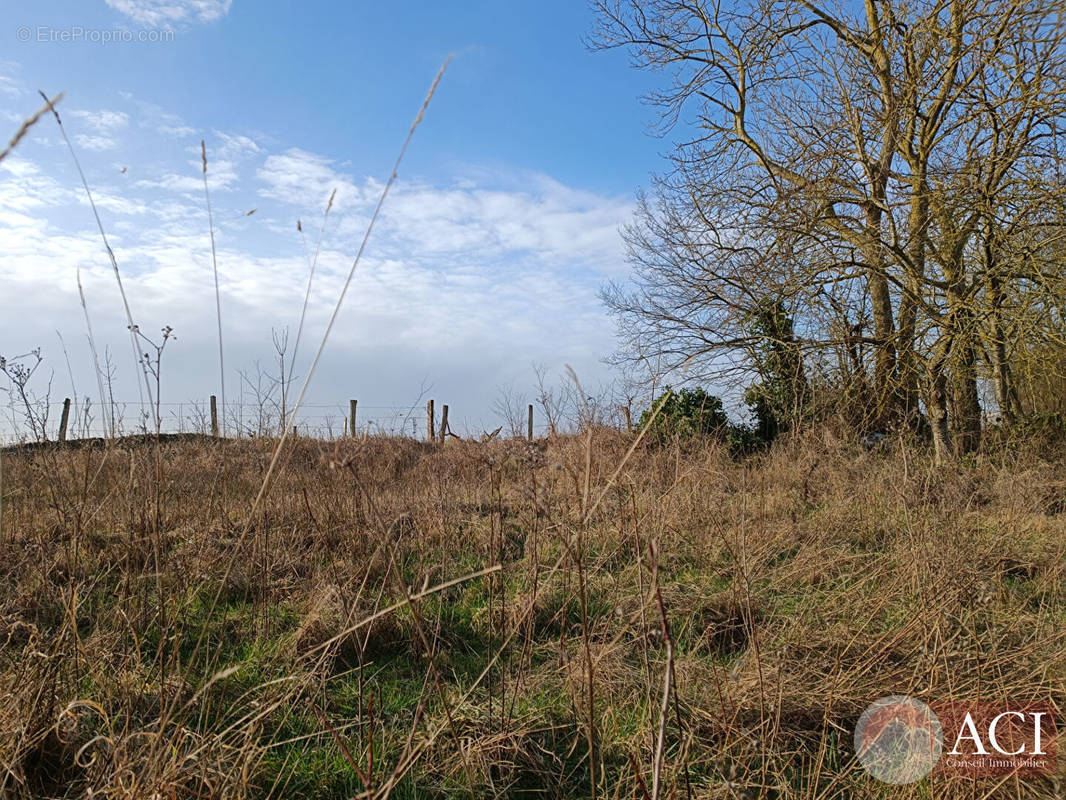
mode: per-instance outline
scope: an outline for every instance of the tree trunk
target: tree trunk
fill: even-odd
[[[908,225],[911,237],[908,253],[910,261],[907,285],[908,291],[901,293],[898,316],[898,329],[897,372],[904,420],[913,429],[922,429],[919,404],[921,373],[915,350],[918,306],[917,299],[921,294],[926,262],[926,239],[929,217],[928,187],[926,183],[924,158],[916,158],[911,165],[914,171],[911,183],[911,195]]]
[[[896,364],[895,335],[892,301],[885,269],[885,259],[880,233],[882,215],[880,209],[871,204],[867,208],[865,214],[866,235],[869,243],[865,253],[868,263],[867,278],[871,301],[876,345],[874,371],[874,390],[877,401],[874,424],[878,427],[884,427],[896,413],[898,396],[895,380]]]
[[[1002,307],[1005,299],[1000,278],[991,273],[988,282],[988,291],[992,305],[991,324],[991,354],[997,405],[1003,422],[1009,422],[1015,419],[1018,409],[1017,393],[1014,388],[1010,368],[1007,357],[1006,334]],[[990,247],[986,245],[986,264],[991,260]],[[991,269],[986,267],[990,273]]]
[[[958,306],[956,313],[952,314],[954,329],[950,335],[954,338],[950,359],[950,367],[952,390],[951,414],[956,451],[959,455],[977,450],[981,440],[981,410],[978,392],[976,368],[976,351],[973,339],[972,318],[968,309]]]
[[[947,381],[944,375],[942,363],[938,363],[930,370],[929,383],[929,396],[927,404],[935,454],[936,465],[941,465],[953,459],[947,399]]]
[[[1007,363],[1005,342],[996,341],[993,350],[996,397],[1002,421],[1008,424],[1017,418],[1019,403],[1017,393],[1014,386],[1009,364]],[[998,326],[994,326],[994,335],[999,335],[996,330]]]
[[[980,447],[981,435],[981,411],[978,394],[977,381],[974,366],[975,359],[972,345],[968,343],[958,349],[952,365],[953,402],[952,406],[956,448],[959,455],[976,451]]]

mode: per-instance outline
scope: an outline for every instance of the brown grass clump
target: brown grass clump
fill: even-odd
[[[936,774],[915,785],[894,787],[871,780],[855,761],[850,735],[861,711],[877,697],[903,693],[924,699],[1066,704],[1066,523],[1062,459],[1018,451],[985,454],[966,466],[936,469],[927,453],[890,446],[876,453],[799,435],[764,453],[738,460],[714,442],[678,447],[640,444],[613,430],[535,443],[512,441],[425,443],[387,437],[329,443],[303,439],[281,447],[273,488],[252,508],[278,442],[181,440],[5,453],[0,558],[0,796],[66,798],[552,796],[747,798],[1055,797],[1064,776],[966,780]]]

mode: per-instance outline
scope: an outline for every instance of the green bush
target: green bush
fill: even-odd
[[[809,400],[809,390],[802,357],[794,331],[794,322],[783,302],[767,298],[757,303],[747,316],[751,331],[759,340],[754,350],[754,365],[761,379],[747,389],[744,398],[755,421],[753,433],[759,440],[768,443],[787,430]]]
[[[720,398],[709,394],[700,387],[682,389],[676,392],[667,387],[666,391],[643,412],[640,419],[640,426],[647,424],[654,410],[662,403],[662,409],[649,427],[649,434],[660,439],[676,437],[686,438],[698,436],[713,436],[724,439],[731,425]]]

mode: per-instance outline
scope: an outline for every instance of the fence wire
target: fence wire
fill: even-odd
[[[154,415],[138,401],[117,401],[102,410],[99,403],[71,402],[66,434],[67,440],[149,433],[155,433]],[[358,437],[366,434],[425,438],[428,431],[425,406],[365,405],[359,402],[354,435]],[[283,420],[280,404],[267,405],[235,401],[217,405],[220,433],[232,437],[275,436],[280,433]],[[353,435],[349,428],[349,405],[342,403],[304,403],[290,423],[295,425],[298,435],[328,440]],[[162,433],[211,433],[210,400],[159,403]],[[0,444],[7,445],[33,441],[36,437],[24,413],[12,405],[0,413]],[[37,403],[38,429],[43,427],[47,440],[58,440],[63,407],[63,402]],[[482,429],[458,430],[453,410],[448,429],[462,436],[482,434]],[[548,424],[536,420],[534,426],[534,436],[548,435]],[[436,410],[436,432],[439,436],[440,406]],[[508,436],[513,432],[504,424],[500,435]],[[488,433],[503,421],[497,420]],[[523,424],[521,435],[527,430]]]

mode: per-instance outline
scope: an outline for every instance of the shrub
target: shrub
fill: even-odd
[[[759,341],[753,352],[754,364],[761,379],[747,389],[744,399],[755,420],[754,435],[763,442],[770,442],[789,428],[791,423],[808,401],[809,389],[802,356],[794,332],[794,322],[783,302],[767,299],[759,302],[748,315],[748,323]]]
[[[641,416],[640,425],[643,429],[657,406],[663,402],[662,408],[649,429],[649,434],[658,438],[708,436],[724,438],[730,425],[721,399],[708,393],[702,388],[685,388],[676,392],[668,388]]]

